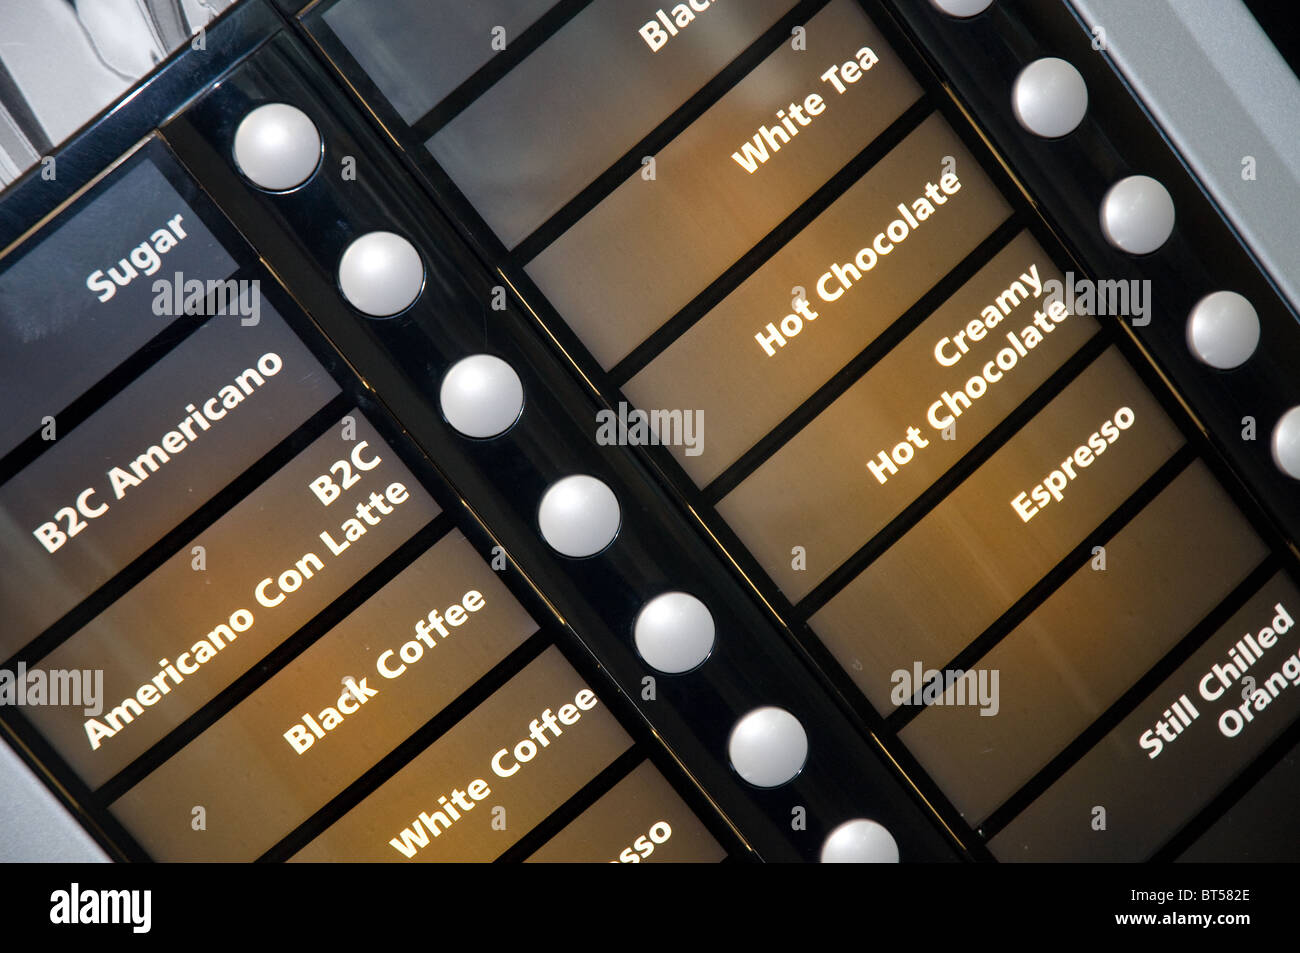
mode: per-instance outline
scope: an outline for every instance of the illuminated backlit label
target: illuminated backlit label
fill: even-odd
[[[630,741],[611,714],[554,647],[549,649],[410,763],[292,858],[297,861],[487,861],[496,858],[630,746]]]
[[[103,711],[87,717],[77,709],[34,708],[30,717],[91,786],[108,779],[255,664],[424,525],[438,512],[437,506],[364,417],[354,411],[351,428],[341,420],[252,493],[39,663],[49,669],[101,669],[105,672]],[[347,464],[338,494],[327,507],[313,488],[321,476],[341,472]],[[202,568],[197,568],[194,546],[203,547]]]

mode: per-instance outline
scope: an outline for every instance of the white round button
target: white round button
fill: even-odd
[[[1102,199],[1100,217],[1101,227],[1107,241],[1115,247],[1132,254],[1144,254],[1156,251],[1169,237],[1175,224],[1175,210],[1171,196],[1162,184],[1153,178],[1142,175],[1134,175],[1123,179],[1113,185]]]
[[[1205,296],[1193,308],[1187,320],[1186,333],[1189,350],[1203,363],[1219,369],[1237,368],[1252,356],[1260,339],[1260,326],[1257,313],[1249,301],[1240,294],[1229,291],[1218,291]]]
[[[694,596],[681,592],[669,592],[656,597],[645,604],[637,616],[634,626],[634,639],[637,650],[646,663],[663,673],[678,674],[690,671],[704,662],[712,651],[715,640],[715,627],[713,617],[704,603]]]
[[[493,355],[479,354],[463,358],[450,368],[443,380],[439,395],[442,412],[450,424],[463,435],[476,438],[490,438],[503,433],[511,427],[520,416],[523,405],[523,386],[516,372],[507,362]]]
[[[805,730],[796,717],[787,710],[776,707],[763,707],[751,711],[739,720],[733,729],[728,742],[728,754],[732,766],[743,779],[756,787],[769,788],[779,786],[793,780],[803,768],[808,755],[808,742]]]
[[[939,10],[952,16],[965,18],[972,17],[982,12],[991,5],[992,0],[931,0],[932,4]]]
[[[404,311],[420,296],[424,282],[424,267],[418,251],[407,239],[390,232],[376,231],[357,238],[346,249],[339,264],[338,282],[344,296],[357,310],[374,317],[389,317]]]
[[[1272,453],[1275,464],[1282,472],[1295,479],[1300,479],[1300,406],[1295,406],[1285,412],[1274,427],[1272,442]]]
[[[1017,77],[1012,90],[1012,102],[1014,114],[1023,128],[1041,137],[1052,138],[1064,136],[1075,129],[1086,113],[1088,104],[1088,93],[1086,83],[1077,69],[1067,61],[1057,58],[1042,58],[1026,66]]]
[[[855,819],[841,824],[829,834],[823,844],[820,856],[821,863],[899,863],[899,852],[897,844],[888,830],[877,822],[867,819]]]
[[[588,557],[603,551],[616,537],[622,520],[619,505],[612,490],[602,481],[588,475],[574,475],[559,480],[546,491],[539,506],[538,518],[541,534],[548,544],[563,555],[578,558]]]
[[[234,137],[233,154],[236,165],[242,175],[255,185],[271,191],[285,191],[301,185],[314,173],[322,158],[322,141],[317,127],[305,113],[296,107],[282,103],[273,103],[257,107],[247,114],[238,126]]]

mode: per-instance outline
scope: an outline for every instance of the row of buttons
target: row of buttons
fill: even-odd
[[[1029,64],[1016,76],[1011,95],[1013,114],[1024,129],[1045,138],[1060,138],[1075,130],[1087,112],[1088,101],[1087,85],[1078,70],[1065,60],[1048,57]],[[1172,233],[1175,222],[1175,205],[1165,186],[1150,176],[1132,175],[1114,184],[1100,201],[1100,227],[1109,244],[1133,255],[1150,254],[1160,248]],[[1191,309],[1185,326],[1188,349],[1200,362],[1219,370],[1232,370],[1241,366],[1255,353],[1261,336],[1259,317],[1249,300],[1236,292],[1224,290],[1208,294]],[[1271,449],[1274,462],[1283,473],[1300,480],[1300,406],[1294,406],[1280,416],[1272,432]],[[955,17],[970,18],[990,7],[993,0],[930,0],[937,9]]]
[[[251,110],[237,127],[232,150],[236,168],[252,184],[268,192],[286,193],[304,185],[321,165],[325,145],[316,126],[304,112],[284,103],[270,103]],[[422,294],[426,278],[422,256],[408,240],[392,232],[374,231],[356,238],[344,251],[338,267],[338,288],[350,305],[371,318],[390,318],[408,309]],[[464,357],[447,371],[439,391],[440,408],[449,424],[465,437],[486,441],[504,435],[523,416],[524,390],[517,372],[503,359],[486,353]],[[571,558],[592,558],[611,546],[621,527],[621,510],[612,488],[593,476],[578,474],[562,478],[546,489],[537,509],[537,523],[542,538],[558,553]],[[638,613],[632,629],[636,651],[649,666],[664,674],[683,675],[703,666],[715,648],[715,623],[704,602],[685,592],[667,592],[648,601]],[[797,717],[783,708],[764,705],[745,714],[733,727],[727,745],[730,763],[739,776],[759,789],[787,784],[803,771],[809,750],[807,734]],[[898,862],[897,843],[884,827],[869,819],[854,819],[834,828],[822,845],[823,862]]]

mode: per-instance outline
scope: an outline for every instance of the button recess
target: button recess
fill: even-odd
[[[308,180],[319,166],[322,155],[322,139],[316,126],[302,110],[284,103],[271,103],[254,108],[241,121],[234,136],[233,157],[239,172],[254,185],[270,191],[285,191],[295,188]]]
[[[1272,453],[1275,464],[1282,472],[1295,479],[1300,479],[1300,406],[1294,406],[1283,414],[1274,427],[1272,439]]]
[[[931,0],[932,4],[940,11],[955,17],[966,18],[972,17],[982,12],[991,5],[992,0]]]
[[[887,829],[878,823],[868,819],[854,819],[841,824],[829,834],[823,844],[820,855],[820,863],[899,863],[899,853],[897,843]]]
[[[477,354],[461,359],[449,369],[441,385],[439,396],[442,412],[450,424],[464,436],[483,439],[498,436],[511,428],[522,412],[524,397],[523,387],[518,375],[507,362],[493,355]]]
[[[1218,291],[1205,296],[1192,309],[1187,320],[1186,331],[1188,347],[1197,359],[1210,366],[1225,370],[1236,368],[1247,361],[1254,353],[1260,338],[1260,323],[1255,309],[1245,297],[1233,291]]]
[[[1037,60],[1024,68],[1015,81],[1012,91],[1012,107],[1018,122],[1028,131],[1044,138],[1058,138],[1066,135],[1075,129],[1086,113],[1088,105],[1088,91],[1084,79],[1073,65],[1062,59],[1049,57]]]
[[[384,231],[374,231],[361,236],[349,245],[341,258],[338,271],[339,286],[345,298],[358,310],[372,317],[390,317],[404,311],[420,296],[424,283],[424,265],[414,245],[400,235]]]
[[[797,718],[785,709],[770,706],[756,709],[743,716],[735,725],[728,741],[728,754],[732,766],[743,779],[756,787],[771,788],[785,784],[797,777],[805,765],[808,752],[808,742],[806,732]]]
[[[620,529],[621,514],[617,498],[608,485],[589,475],[573,475],[559,480],[546,491],[539,506],[538,521],[542,536],[549,545],[563,555],[580,558],[596,555],[611,544]]]
[[[638,653],[651,667],[668,674],[685,673],[701,665],[712,652],[715,640],[715,625],[712,615],[701,600],[684,592],[669,592],[656,597],[645,604],[637,616],[634,626],[634,639]]]
[[[1100,215],[1101,228],[1108,242],[1115,247],[1134,255],[1154,252],[1169,238],[1175,223],[1175,211],[1172,199],[1163,185],[1155,179],[1144,175],[1134,175],[1120,180],[1109,189],[1101,202]]]

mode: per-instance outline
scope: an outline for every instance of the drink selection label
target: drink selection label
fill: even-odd
[[[32,707],[28,717],[91,787],[102,784],[190,716],[379,563],[439,512],[436,504],[364,417],[355,411],[308,446],[279,471],[78,632],[33,666],[45,670],[103,671],[101,712],[63,707]]]
[[[558,0],[477,0],[469,4],[456,0],[343,0],[327,8],[322,17],[397,112],[409,125],[419,118],[497,54],[555,4]]]
[[[804,46],[782,45],[654,157],[654,179],[637,172],[531,262],[525,269],[599,361],[608,368],[659,327],[794,210],[921,96],[921,90],[878,31],[853,0],[835,0],[805,24]],[[789,297],[787,283],[776,300]]]
[[[291,859],[295,861],[373,861],[461,862],[494,860],[633,744],[610,712],[553,646]]]
[[[536,630],[535,623],[463,537],[453,530],[243,702],[114,803],[113,812],[157,860],[245,861],[256,859],[474,683]],[[204,805],[205,824],[197,829],[189,823],[194,805]]]
[[[879,712],[894,709],[891,673],[921,664],[924,669],[943,667],[1149,478],[1184,442],[1180,433],[1118,351],[1107,350],[955,490],[810,618],[810,625]]]
[[[942,117],[929,117],[826,210],[624,386],[624,393],[641,408],[687,408],[704,415],[708,436],[699,447],[669,447],[690,477],[703,487],[775,427],[899,317],[1006,219],[1011,209]]]
[[[55,418],[67,405],[176,319],[176,308],[156,313],[154,282],[181,273],[188,280],[222,280],[236,270],[235,261],[161,173],[156,163],[174,162],[162,149],[147,147],[147,156],[112,174],[95,187],[88,201],[73,205],[0,265],[0,403],[7,411],[0,420],[0,456],[43,427],[46,416]]]
[[[1300,591],[1280,573],[1257,593],[1124,720],[989,843],[994,855],[1005,861],[1142,861],[1155,851],[1297,718],[1300,706]],[[1294,789],[1279,816],[1273,804],[1268,814],[1273,836],[1281,836],[1294,803]]]
[[[1027,231],[1016,238],[857,382],[716,505],[719,512],[790,599],[798,601],[906,507],[1037,388],[1098,329],[1095,320],[1047,300],[1047,287],[1062,276]],[[801,568],[795,569],[790,554],[797,545],[806,556]]]
[[[527,862],[561,863],[606,862],[628,863],[683,862],[708,863],[722,861],[726,853],[663,776],[648,762],[644,762],[529,858]]]
[[[749,0],[743,3],[700,1],[668,10],[640,0],[595,0],[439,131],[426,143],[430,152],[508,248],[512,248],[583,189],[683,103],[793,6],[791,0]]]
[[[939,693],[899,736],[968,820],[978,825],[1089,725],[1176,644],[1262,560],[1267,549],[1204,465],[1198,461],[1188,468],[1111,539],[1096,541],[1104,547],[965,674],[950,673],[945,680],[965,679],[966,697],[959,705],[955,688]],[[983,700],[969,688],[985,686]]]
[[[267,302],[263,304],[257,325],[243,325],[237,316],[216,316],[0,488],[0,561],[7,569],[0,577],[0,599],[8,616],[0,638],[0,658],[9,656],[122,569],[280,441],[340,391],[336,383]]]

